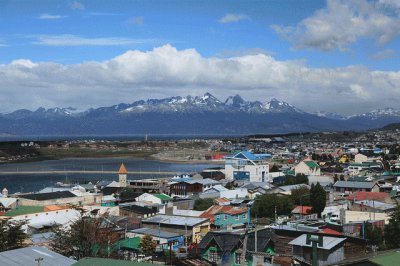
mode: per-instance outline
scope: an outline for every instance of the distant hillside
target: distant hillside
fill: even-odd
[[[121,103],[117,105],[92,109],[82,112],[78,112],[72,108],[53,108],[49,109],[41,108],[35,111],[21,110],[6,114],[0,114],[0,134],[4,133],[22,136],[27,135],[60,135],[64,136],[79,135],[111,135],[158,134],[188,134],[192,135],[209,134],[224,134],[228,135],[239,134],[278,134],[296,132],[340,131],[353,130],[357,131],[380,127],[393,123],[400,123],[400,111],[392,108],[380,109],[367,113],[345,117],[324,112],[319,112],[315,114],[307,113],[288,103],[273,99],[264,102],[260,101],[247,101],[238,95],[228,97],[225,101],[221,101],[209,93],[202,96],[179,96],[162,99],[152,99],[137,101],[131,104]]]

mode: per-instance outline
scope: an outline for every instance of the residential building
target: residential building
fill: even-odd
[[[220,182],[212,179],[207,178],[207,179],[186,180],[180,181],[178,182],[174,181],[170,183],[170,194],[173,198],[175,196],[182,197],[187,197],[200,194],[201,193],[208,189],[212,188],[218,185],[220,186],[221,184]]]
[[[129,238],[138,237],[142,238],[146,235],[149,235],[153,237],[153,240],[157,241],[158,249],[159,250],[169,250],[169,249],[171,245],[171,249],[175,251],[179,248],[184,245],[184,236],[179,234],[173,233],[167,231],[156,229],[149,228],[143,227],[145,228],[134,229],[136,230],[130,230],[130,231],[126,233],[126,237]]]
[[[214,205],[202,213],[200,217],[209,219],[211,224],[217,227],[227,229],[231,229],[238,226],[243,226],[248,223],[249,223],[250,219],[248,212],[249,211],[247,207],[241,207],[229,206],[231,205],[225,206]]]
[[[225,157],[225,173],[226,179],[231,180],[247,180],[253,182],[270,182],[269,177],[269,166],[268,159],[272,156],[269,154],[254,154],[248,151],[241,151],[231,156]]]
[[[300,174],[317,176],[321,175],[321,171],[320,167],[315,161],[309,160],[304,160],[295,166],[294,170],[295,172],[295,174]]]
[[[322,243],[317,246],[318,262],[320,266],[333,264],[341,261],[345,259],[344,244],[346,238],[342,238],[329,236],[321,236]],[[300,261],[304,261],[310,263],[312,259],[312,243],[307,242],[307,234],[302,234],[302,235],[289,242],[293,249],[292,253],[295,260],[300,257]]]
[[[146,207],[132,204],[122,204],[120,205],[119,206],[119,212],[121,216],[125,216],[143,219],[153,216],[157,214],[157,208],[153,207],[153,208]]]
[[[165,194],[153,194],[145,193],[135,198],[136,201],[146,202],[150,202],[154,204],[165,204],[173,200],[172,199],[170,196],[169,196]]]
[[[146,219],[141,222],[146,227],[163,230],[181,235],[184,235],[188,243],[199,243],[204,235],[205,236],[210,229],[210,224],[209,219],[206,218],[192,217],[176,216],[168,215],[157,215]]]
[[[333,185],[334,191],[341,194],[339,195],[349,195],[353,193],[362,191],[367,192],[379,192],[379,186],[377,183],[373,182],[366,182],[346,181],[338,181]]]

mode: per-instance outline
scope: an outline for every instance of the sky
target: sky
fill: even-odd
[[[210,92],[222,101],[231,95],[239,94],[246,100],[266,102],[274,97],[309,112],[324,111],[351,114],[366,112],[378,108],[397,107],[400,99],[400,0],[344,0],[312,1],[308,0],[224,1],[116,0],[110,1],[0,0],[0,112],[5,113],[20,109],[34,110],[40,107],[73,107],[79,110],[130,102],[143,99],[190,95],[195,96]]]

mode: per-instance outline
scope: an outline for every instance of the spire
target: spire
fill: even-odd
[[[127,174],[128,173],[126,168],[125,167],[123,163],[122,162],[118,172],[120,174]]]

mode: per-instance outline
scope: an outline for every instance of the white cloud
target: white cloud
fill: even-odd
[[[33,44],[39,45],[52,46],[111,46],[130,45],[146,43],[152,42],[155,40],[145,39],[137,39],[117,37],[93,38],[89,38],[68,34],[64,34],[62,35],[46,35],[36,36]]]
[[[85,8],[84,4],[80,3],[81,2],[74,1],[71,5],[71,7],[70,5],[71,9],[76,10],[84,10]]]
[[[146,52],[132,50],[106,61],[100,62],[95,61],[69,65],[49,62],[32,62],[26,59],[16,60],[9,64],[0,65],[0,87],[1,112],[24,108],[35,109],[39,107],[72,106],[81,109],[92,107],[107,106],[123,102],[130,102],[151,97],[168,97],[174,95],[199,95],[209,91],[222,100],[229,95],[240,94],[244,99],[266,101],[273,97],[287,101],[307,111],[323,110],[350,113],[365,111],[375,108],[390,106],[397,106],[400,98],[400,71],[373,71],[361,66],[352,66],[337,68],[310,68],[300,61],[279,61],[268,55],[259,53],[225,58],[203,57],[194,49],[178,50],[170,45],[165,45]]]
[[[42,14],[38,17],[39,19],[48,20],[55,20],[65,18],[66,16],[57,15],[53,15],[45,13],[43,14]]]
[[[396,55],[396,51],[391,49],[387,49],[378,52],[370,56],[371,59],[376,60],[383,60],[392,58]]]
[[[350,45],[361,39],[373,39],[379,45],[383,45],[387,43],[400,35],[400,17],[393,11],[395,7],[394,1],[388,0],[383,0],[379,2],[360,0],[328,0],[326,8],[317,11],[311,16],[303,20],[295,26],[291,26],[273,25],[272,28],[282,37],[293,43],[297,49],[313,49],[325,51],[339,50],[344,51],[348,50]]]
[[[144,24],[144,17],[142,16],[137,16],[129,18],[126,22],[130,24],[134,24],[135,25],[140,26]]]
[[[248,20],[250,18],[246,15],[242,14],[234,14],[231,13],[227,14],[218,20],[219,22],[224,24],[228,23],[232,23],[237,22],[244,20]]]

